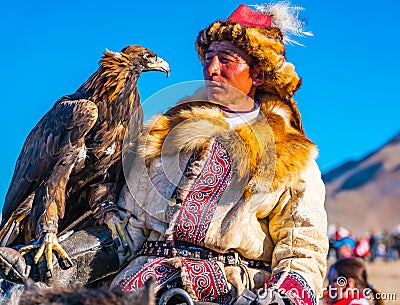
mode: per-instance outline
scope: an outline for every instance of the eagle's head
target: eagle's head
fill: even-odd
[[[119,52],[105,51],[100,61],[100,67],[77,91],[90,92],[95,100],[100,100],[112,102],[116,97],[121,96],[124,98],[131,95],[133,91],[136,87],[136,83],[141,72],[150,71],[157,71],[166,72],[168,77],[170,71],[169,64],[164,60],[153,52],[141,46],[133,45],[124,48]]]
[[[124,48],[119,52],[114,52],[107,50],[104,53],[100,62],[100,65],[104,67],[109,72],[106,74],[119,74],[120,76],[130,76],[129,74],[138,76],[141,72],[152,71],[157,71],[166,72],[168,77],[170,71],[169,64],[164,60],[148,49],[141,46],[131,45]]]
[[[129,62],[128,64],[131,68],[141,72],[150,71],[157,71],[166,72],[168,77],[170,72],[170,68],[168,63],[160,57],[159,57],[153,52],[141,46],[132,45],[124,48],[119,52],[120,56],[126,57]]]

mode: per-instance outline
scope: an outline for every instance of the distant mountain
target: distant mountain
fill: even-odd
[[[337,224],[346,228],[352,231],[356,234],[362,234],[373,229],[378,232],[384,229],[392,229],[400,224],[400,134],[399,134],[379,149],[360,160],[348,162],[338,167],[323,175],[323,179],[326,185],[327,194],[326,201],[326,207],[328,215],[328,222],[331,224]]]

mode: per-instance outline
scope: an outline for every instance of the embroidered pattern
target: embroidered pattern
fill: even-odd
[[[223,273],[220,267],[216,262],[210,261],[197,260],[183,259],[182,263],[188,272],[189,279],[193,286],[195,293],[199,300],[207,302],[216,302],[219,304],[226,304],[230,300],[227,282]]]
[[[174,230],[174,240],[181,241],[203,246],[206,234],[215,211],[219,198],[227,187],[232,176],[231,165],[231,160],[226,149],[217,141],[214,141],[210,154],[205,164],[203,169],[197,178],[182,204]]]
[[[196,260],[181,258],[182,267],[187,275],[188,280],[190,281],[198,299],[204,301],[216,302],[223,305],[228,304],[231,299],[228,288],[226,279],[220,267],[217,263],[212,261]],[[156,281],[156,290],[157,290],[172,280],[180,276],[181,270],[170,265],[167,258],[157,258],[155,259],[150,259],[137,273],[128,276],[119,283],[123,291],[129,291],[135,290],[143,286],[150,277],[154,277]]]
[[[314,292],[303,277],[298,273],[293,271],[289,271],[281,285],[278,287],[274,287],[285,294],[294,304],[299,305],[316,305],[317,303],[316,297]],[[267,284],[267,288],[273,287],[279,280],[284,272],[280,272],[274,276],[269,280]]]
[[[139,288],[145,284],[147,280],[149,280],[152,276],[155,280],[156,289],[163,286],[166,283],[173,279],[178,277],[180,274],[179,270],[166,263],[167,258],[157,258],[153,259],[149,259],[147,263],[135,274],[129,275],[120,282],[121,290],[130,291],[135,290]]]

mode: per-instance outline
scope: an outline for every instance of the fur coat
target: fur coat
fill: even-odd
[[[176,217],[169,218],[164,215],[171,205],[171,198],[178,184],[182,182],[182,176],[189,158],[195,153],[202,154],[212,138],[222,144],[232,161],[232,177],[230,185],[219,200],[208,226],[203,243],[204,247],[220,253],[233,251],[248,259],[262,261],[271,266],[270,271],[226,265],[219,263],[228,282],[231,295],[237,296],[246,288],[288,289],[295,287],[296,291],[286,292],[290,299],[297,305],[296,299],[310,299],[306,303],[315,304],[322,287],[325,275],[328,244],[326,231],[327,221],[324,207],[325,191],[320,172],[315,160],[317,148],[303,133],[292,127],[290,109],[277,99],[262,103],[260,115],[250,122],[231,129],[224,119],[222,111],[214,105],[207,103],[187,103],[175,106],[165,114],[156,116],[147,123],[139,143],[139,149],[130,168],[126,184],[121,194],[118,205],[132,215],[127,227],[130,238],[131,253],[135,256],[114,280],[113,286],[138,272],[148,260],[148,256],[136,255],[145,241],[164,241],[171,238]]]

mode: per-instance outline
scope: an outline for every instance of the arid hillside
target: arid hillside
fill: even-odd
[[[327,173],[323,177],[327,190],[326,207],[328,214],[328,220],[330,224],[337,224],[346,228],[352,231],[356,234],[362,234],[373,229],[380,232],[384,229],[391,229],[400,224],[400,134],[399,134],[379,149],[360,160],[346,163]]]

